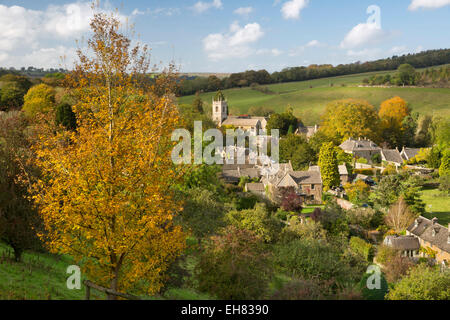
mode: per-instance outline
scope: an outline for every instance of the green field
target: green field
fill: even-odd
[[[246,114],[249,108],[255,106],[261,106],[270,108],[277,112],[283,111],[290,105],[293,109],[296,116],[301,118],[305,124],[310,125],[319,122],[320,116],[323,112],[326,105],[331,101],[339,99],[354,98],[367,100],[377,108],[382,101],[398,95],[408,102],[413,110],[421,113],[433,115],[450,116],[450,88],[410,88],[396,87],[392,88],[366,87],[358,87],[364,78],[377,74],[396,73],[393,71],[387,72],[377,72],[297,82],[267,85],[271,93],[264,93],[248,88],[223,90],[228,100],[231,115]],[[214,92],[200,94],[206,107],[210,107]],[[194,96],[179,97],[179,104],[188,104],[192,103]]]
[[[444,194],[440,191],[436,189],[423,189],[422,192],[422,198],[426,205],[427,214],[425,216],[429,218],[437,217],[440,224],[447,227],[450,222],[450,196]]]

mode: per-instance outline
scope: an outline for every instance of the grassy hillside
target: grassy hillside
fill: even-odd
[[[23,257],[23,262],[19,263],[12,261],[13,256],[11,250],[0,242],[0,300],[6,299],[21,300],[73,300],[84,299],[85,290],[68,290],[66,286],[67,276],[66,271],[68,266],[72,264],[69,258],[40,253],[25,253]]]
[[[397,95],[408,101],[412,109],[421,113],[428,114],[450,115],[450,89],[430,88],[404,88],[400,87],[388,88],[378,88],[358,87],[362,82],[362,80],[375,74],[394,74],[396,71],[387,71],[328,78],[306,81],[267,85],[270,92],[265,93],[247,88],[223,90],[228,100],[231,114],[245,114],[251,106],[262,106],[271,108],[278,112],[285,110],[290,105],[294,110],[295,115],[301,118],[307,124],[312,124],[319,121],[321,115],[327,103],[334,100],[348,98],[366,99],[376,107],[383,101]],[[214,92],[201,94],[206,106],[210,107]],[[188,104],[192,103],[194,96],[179,97],[179,104]]]

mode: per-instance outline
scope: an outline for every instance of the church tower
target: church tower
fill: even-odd
[[[213,121],[217,123],[220,127],[222,124],[222,122],[228,118],[228,105],[226,100],[222,92],[218,91],[212,102],[212,115]]]

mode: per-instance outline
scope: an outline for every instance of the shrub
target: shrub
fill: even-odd
[[[386,265],[388,261],[393,260],[395,256],[399,256],[399,251],[396,250],[388,246],[384,245],[380,245],[377,249],[377,253],[375,258],[377,262],[383,265]]]
[[[362,239],[358,237],[352,237],[350,240],[349,244],[352,251],[362,256],[366,261],[371,262],[373,259],[374,254],[374,250],[373,246]]]
[[[272,274],[272,270],[269,263],[269,255],[266,248],[259,237],[255,236],[252,232],[239,229],[233,226],[229,226],[221,232],[219,236],[212,237],[201,256],[197,266],[195,275],[199,283],[199,290],[213,294],[220,299],[235,300],[242,300],[259,299],[264,297],[268,289],[268,284]]]
[[[373,176],[374,174],[374,170],[372,169],[354,169],[353,172],[355,174],[360,174],[369,176]]]
[[[396,285],[387,295],[387,299],[392,300],[450,300],[450,272],[446,271],[440,272],[439,268],[431,268],[423,264],[419,264],[418,266],[410,270],[407,275],[400,281]]]

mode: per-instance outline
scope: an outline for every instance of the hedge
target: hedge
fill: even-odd
[[[362,239],[358,237],[352,237],[350,240],[349,244],[352,251],[362,256],[363,256],[366,261],[371,262],[373,259],[374,254],[374,250],[373,246]]]

